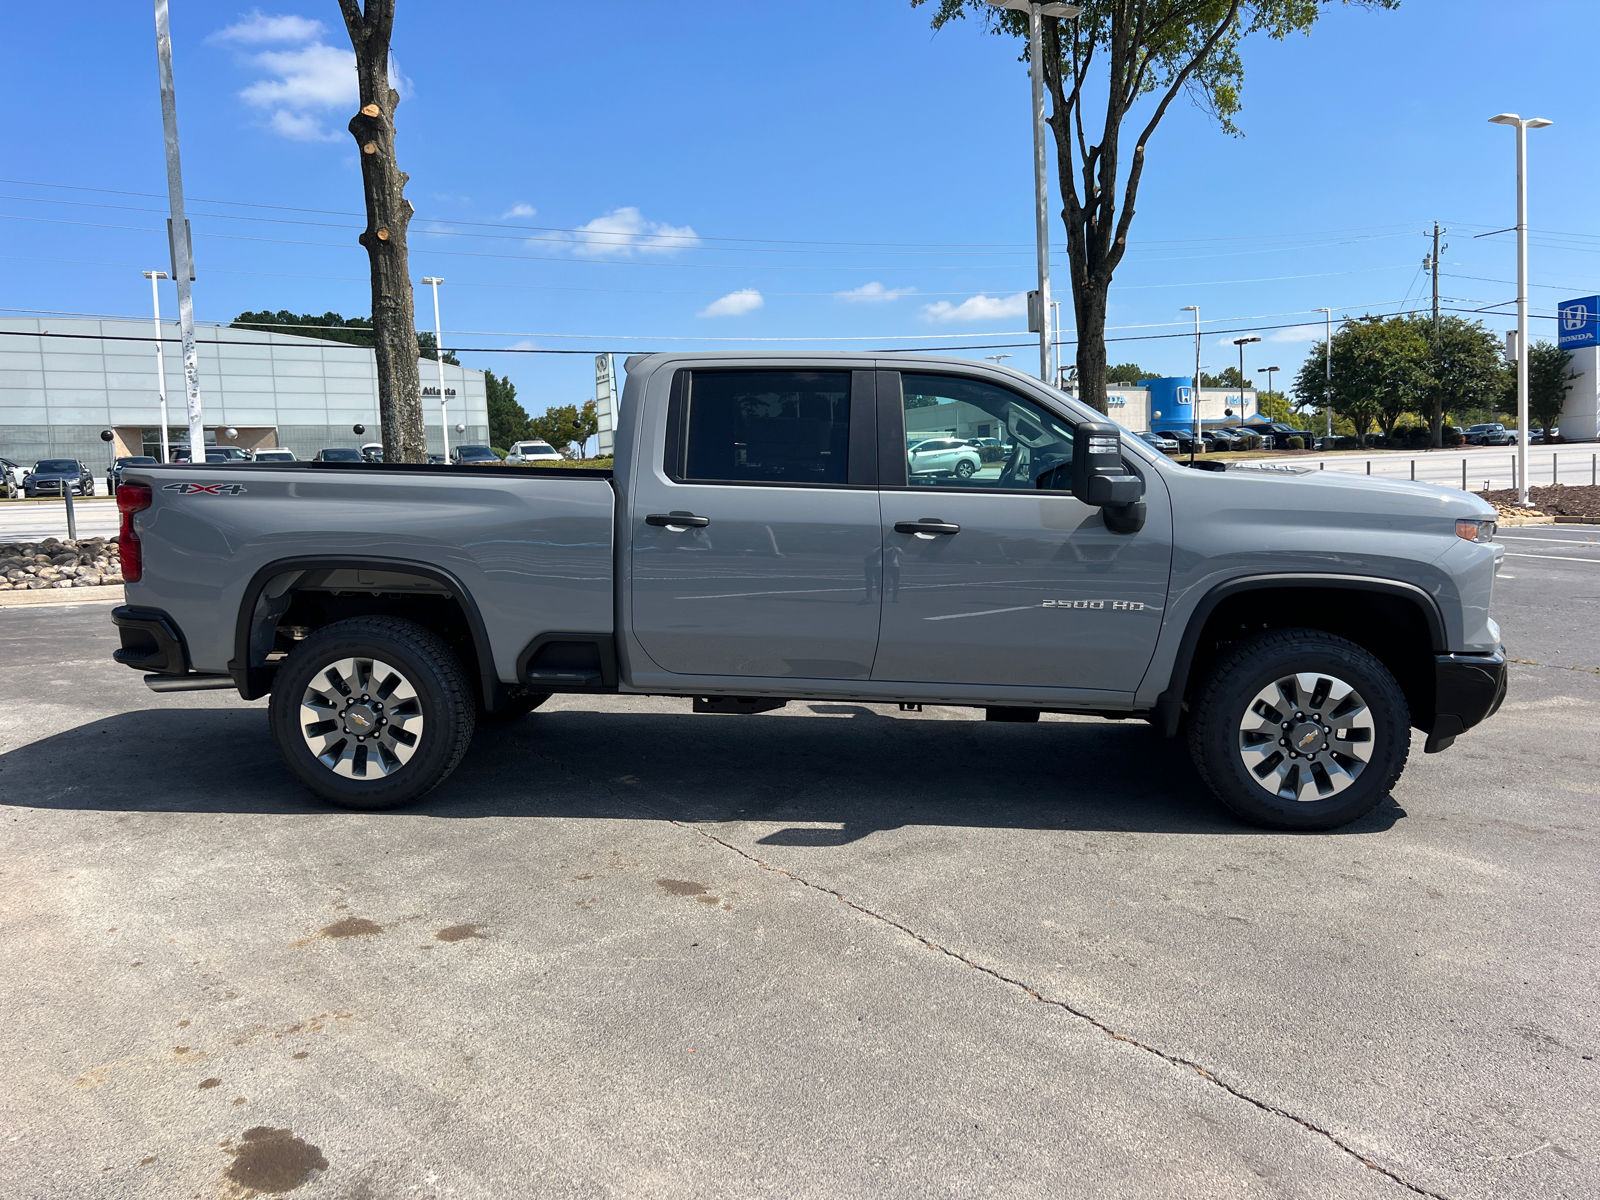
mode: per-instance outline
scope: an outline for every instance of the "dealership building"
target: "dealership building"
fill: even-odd
[[[47,318],[0,319],[0,456],[26,465],[44,458],[78,458],[97,471],[112,453],[100,436],[104,429],[115,430],[115,455],[159,455],[162,436],[154,323],[149,321]],[[380,439],[375,358],[371,348],[264,330],[206,327],[195,330],[206,442],[255,449],[282,446],[307,459],[326,447],[355,447]],[[482,371],[444,365],[445,409],[450,445],[488,442],[487,405]],[[187,444],[186,392],[177,323],[161,324],[169,444]],[[429,452],[444,448],[436,361],[418,360]]]

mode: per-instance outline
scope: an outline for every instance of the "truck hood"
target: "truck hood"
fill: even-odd
[[[1344,503],[1361,509],[1369,504],[1384,505],[1397,514],[1428,516],[1448,515],[1452,518],[1492,518],[1497,515],[1494,507],[1477,495],[1448,486],[1322,469],[1290,463],[1249,463],[1225,464],[1223,474],[1232,479],[1254,479],[1287,485],[1294,489],[1283,492],[1285,502],[1306,489],[1331,489],[1331,495],[1344,498]]]

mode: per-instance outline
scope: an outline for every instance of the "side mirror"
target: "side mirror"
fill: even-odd
[[[1102,507],[1118,507],[1138,502],[1143,490],[1142,479],[1125,471],[1121,453],[1121,427],[1111,422],[1083,422],[1078,425],[1074,434],[1072,491],[1076,498],[1087,504]]]

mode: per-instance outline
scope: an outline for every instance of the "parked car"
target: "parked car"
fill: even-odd
[[[258,463],[273,463],[294,462],[298,460],[291,450],[284,448],[267,448],[254,451],[254,461]]]
[[[1170,429],[1162,431],[1162,435],[1176,442],[1180,454],[1189,454],[1195,441],[1192,429]],[[1215,438],[1211,432],[1202,430],[1199,442],[1195,447],[1195,453],[1202,454],[1211,452],[1215,446]]]
[[[7,499],[14,498],[20,494],[22,489],[22,478],[26,474],[26,470],[21,464],[5,458],[0,458],[0,493],[4,494]]]
[[[474,444],[458,446],[452,453],[452,462],[457,465],[499,464],[501,460],[493,452],[489,445]]]
[[[206,463],[221,463],[249,461],[248,457],[236,447],[213,447],[206,447],[205,457]],[[184,445],[171,447],[172,463],[190,463],[190,447]],[[228,451],[235,451],[231,455]]]
[[[1311,431],[1297,429],[1283,422],[1264,422],[1245,426],[1245,432],[1262,435],[1264,448],[1283,450],[1288,448],[1288,441],[1292,436],[1302,439],[1302,448],[1311,448],[1315,441],[1315,436]]]
[[[509,463],[527,463],[547,461],[562,461],[562,455],[546,442],[540,440],[516,441],[510,448],[505,461]]]
[[[1218,452],[1235,450],[1237,440],[1241,435],[1238,431],[1230,427],[1219,427],[1205,432],[1212,440],[1213,449]]]
[[[1479,423],[1467,428],[1464,433],[1464,440],[1471,445],[1506,445],[1514,442],[1514,435],[1501,423]]]
[[[447,465],[448,461],[445,455],[438,453],[428,453],[426,456],[426,462],[430,465]]]
[[[123,469],[128,466],[141,466],[156,465],[158,460],[149,456],[124,456],[115,458],[113,466],[106,476],[107,493],[114,497],[120,484]]]
[[[908,446],[908,476],[915,478],[953,477],[962,480],[970,479],[981,467],[983,461],[979,451],[965,441],[952,438],[925,438]]]
[[[362,453],[359,449],[351,448],[325,448],[318,451],[312,461],[319,462],[332,462],[359,463],[364,461]]]
[[[1173,438],[1157,432],[1145,431],[1135,435],[1164,454],[1175,455],[1179,452],[1179,442]]]
[[[968,444],[978,450],[982,462],[1003,461],[1009,456],[1011,449],[1009,445],[994,437],[981,437],[973,439],[969,439]]]
[[[384,462],[382,444],[378,442],[363,444],[360,450],[362,461],[370,463],[380,463]]]
[[[1303,830],[1339,826],[1373,811],[1400,776],[1418,730],[1429,754],[1443,750],[1501,706],[1508,672],[1491,598],[1502,557],[1493,506],[1467,492],[1345,472],[1269,469],[1248,461],[1192,472],[1055,388],[969,360],[897,354],[777,355],[664,353],[631,357],[617,424],[625,432],[613,470],[387,465],[382,472],[147,467],[129,471],[121,494],[126,605],[113,610],[120,663],[148,674],[155,692],[229,688],[260,707],[286,771],[322,798],[358,810],[390,809],[429,792],[461,762],[478,721],[522,718],[556,693],[682,696],[701,714],[754,714],[813,701],[966,705],[995,720],[1036,720],[1041,711],[1148,720],[1156,737],[1186,732],[1200,773],[1222,802],[1256,824]],[[1006,425],[1019,443],[1010,468],[979,486],[908,487],[901,395],[957,397]],[[755,728],[744,745],[722,730],[713,737],[723,772],[761,768],[771,744]],[[1020,743],[984,766],[1002,788],[1013,761],[1035,771]]]
[[[42,496],[61,496],[69,488],[72,494],[89,497],[95,495],[95,479],[90,469],[77,459],[52,459],[38,461],[31,471],[24,476],[23,487],[25,496],[30,499]]]

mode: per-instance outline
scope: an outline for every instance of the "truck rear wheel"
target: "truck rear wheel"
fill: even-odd
[[[462,759],[474,731],[475,703],[471,685],[458,659],[439,637],[414,622],[388,617],[363,617],[341,621],[319,630],[302,641],[279,669],[268,709],[274,745],[291,772],[314,793],[343,807],[362,810],[390,809],[416,799],[444,780]]]
[[[1398,780],[1409,753],[1409,712],[1405,695],[1389,670],[1374,656],[1354,643],[1319,631],[1300,629],[1263,632],[1234,645],[1213,667],[1190,706],[1190,750],[1199,773],[1221,801],[1244,819],[1271,828],[1302,830],[1330,829],[1354,821],[1374,809]]]

